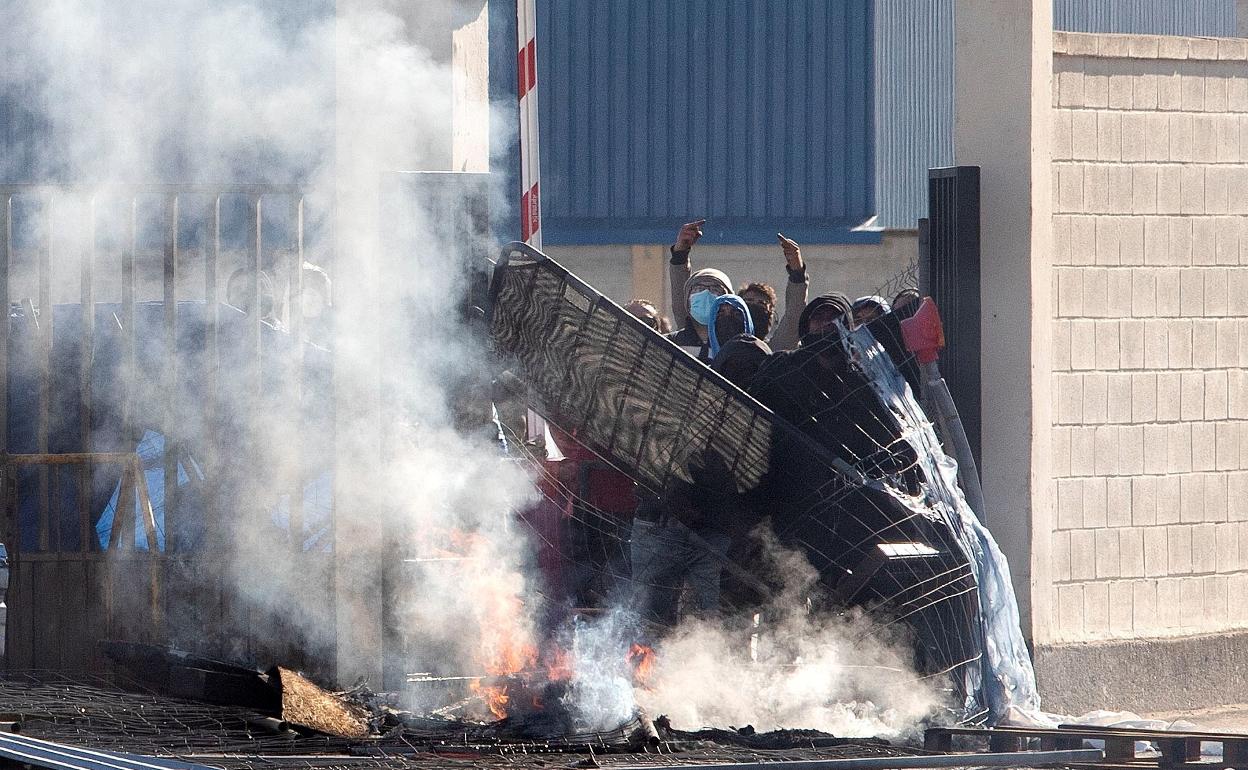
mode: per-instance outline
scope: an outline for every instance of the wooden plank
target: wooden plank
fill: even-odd
[[[122,469],[119,485],[118,501],[115,511],[112,529],[109,540],[108,549],[114,551],[134,549],[135,492],[134,466],[129,463],[124,463]]]
[[[10,669],[26,669],[34,667],[34,592],[31,571],[34,565],[22,561],[20,556],[12,563],[10,575],[11,584],[7,604],[7,663]]]
[[[158,553],[158,536],[153,507],[147,484],[147,478],[144,472],[140,458],[137,454],[131,456],[128,465],[138,504],[138,512],[143,524],[148,546],[148,550],[152,553]],[[168,525],[168,510],[166,506],[166,533]]]
[[[1166,767],[1183,767],[1195,762],[1199,762],[1201,757],[1201,740],[1189,737],[1160,737],[1154,739],[1162,755],[1160,765]]]
[[[133,452],[100,452],[96,453],[78,452],[76,453],[47,453],[7,454],[0,458],[0,463],[11,465],[31,466],[40,465],[63,465],[88,463],[111,464],[124,464],[129,462],[137,455]]]
[[[31,564],[31,605],[33,634],[32,661],[33,667],[46,669],[55,668],[59,665],[59,619],[58,604],[60,600],[56,572],[59,565],[54,562],[39,562]]]
[[[86,627],[89,638],[97,640],[110,638],[111,597],[108,588],[108,563],[98,560],[84,562],[87,620]],[[100,671],[106,664],[107,658],[101,653],[98,644],[93,644],[89,654],[89,670]]]
[[[1229,766],[1239,768],[1248,768],[1248,737],[1233,740],[1229,739],[1223,741],[1223,763]]]
[[[79,561],[62,561],[56,563],[56,584],[60,599],[56,606],[58,625],[59,667],[68,670],[85,670],[90,661],[90,650],[96,641],[90,638],[86,597],[86,563]]]

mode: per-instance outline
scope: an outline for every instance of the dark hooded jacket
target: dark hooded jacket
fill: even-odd
[[[833,308],[841,311],[845,318],[852,318],[852,304],[846,295],[840,292],[832,292],[818,296],[810,301],[803,310],[799,318],[798,325],[799,339],[805,339],[810,331],[810,322],[812,317],[817,311],[827,308]]]
[[[722,345],[712,364],[712,368],[742,390],[746,390],[755,373],[762,367],[772,352],[766,342],[752,335],[739,334]]]

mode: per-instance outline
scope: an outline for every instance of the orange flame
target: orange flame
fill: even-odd
[[[655,651],[649,646],[633,643],[630,648],[627,658],[633,670],[634,683],[643,688],[647,687],[652,676],[657,657]]]
[[[572,679],[574,672],[574,664],[571,654],[559,646],[552,646],[546,656],[546,678],[552,682],[562,682]]]
[[[535,669],[538,659],[538,650],[532,642],[526,623],[523,603],[519,596],[499,590],[492,593],[482,605],[480,652],[485,672],[492,677],[502,678],[509,677]],[[477,680],[470,689],[482,696],[489,711],[497,719],[506,718],[512,698],[507,681],[487,681]]]

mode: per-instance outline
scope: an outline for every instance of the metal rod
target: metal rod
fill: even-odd
[[[92,399],[91,376],[95,337],[94,291],[93,274],[97,248],[97,221],[96,198],[92,197],[89,202],[88,217],[88,239],[87,248],[82,258],[80,284],[80,308],[81,320],[79,356],[80,449],[85,452],[90,452],[92,447]],[[86,464],[76,476],[79,485],[78,510],[80,530],[79,550],[90,550],[90,502],[93,479],[92,467]]]
[[[261,276],[263,257],[262,225],[263,221],[263,198],[258,195],[253,197],[251,206],[253,246],[250,269],[249,294],[249,306],[248,331],[254,357],[254,393],[258,394],[261,389],[261,379],[262,369],[260,357],[261,353],[262,317],[261,306]]]
[[[217,431],[219,356],[219,340],[220,302],[218,277],[221,251],[221,195],[216,193],[213,197],[211,208],[211,244],[205,251],[205,264],[204,277],[206,325],[205,346],[201,375],[203,379],[203,445],[207,448],[198,459],[202,462],[209,481],[205,486],[206,507],[204,527],[211,541],[220,530],[221,518],[217,488],[220,482],[216,474]]]
[[[164,501],[164,524],[166,533],[171,532],[179,512],[180,498],[177,469],[181,442],[176,433],[177,418],[176,409],[178,388],[177,373],[177,324],[178,314],[176,290],[179,250],[179,198],[177,194],[167,196],[165,206],[166,234],[163,258],[163,290],[162,295],[164,350],[162,373],[163,399],[161,421],[164,438],[163,467]],[[157,550],[155,539],[149,539],[149,547],[154,554]],[[172,538],[166,538],[166,549],[173,548]]]
[[[138,242],[138,198],[133,196],[130,201],[129,244],[122,258],[122,339],[123,343],[122,358],[123,377],[122,420],[123,427],[122,440],[127,443],[136,439],[134,428],[137,379],[136,340],[135,320],[136,314],[135,279]]]
[[[51,286],[55,225],[54,193],[49,193],[45,201],[45,236],[43,249],[39,252],[38,265],[38,307],[31,320],[37,320],[40,345],[39,370],[40,393],[37,429],[37,450],[45,453],[49,451],[50,420],[52,391],[51,376],[51,358],[53,339],[53,318]],[[49,527],[50,521],[49,478],[47,468],[41,467],[38,472],[39,550],[49,551],[50,539]]]
[[[9,392],[8,351],[11,328],[10,297],[10,267],[12,243],[12,195],[3,195],[0,199],[0,298],[3,321],[0,325],[0,383],[6,396],[0,399],[0,450],[7,451],[9,447],[8,440],[8,426],[7,393]],[[12,539],[8,539],[11,548],[15,544]]]
[[[304,198],[300,195],[295,202],[296,236],[296,247],[291,257],[289,270],[288,311],[289,332],[293,350],[290,357],[290,371],[286,381],[288,392],[287,402],[292,411],[291,423],[295,428],[295,435],[301,438],[303,410],[302,398],[304,339],[303,305],[304,223]],[[289,461],[294,469],[293,487],[290,493],[289,518],[288,526],[291,544],[296,553],[302,551],[304,542],[303,531],[304,476],[300,451],[301,441],[297,439],[289,444]]]
[[[998,767],[1013,768],[1059,766],[1075,763],[1092,763],[1104,760],[1104,752],[1098,749],[1077,749],[1073,750],[971,754],[959,754],[894,757],[883,757],[744,763],[666,765],[664,770],[919,770],[925,768]],[[623,766],[616,770],[649,770],[638,766]]]

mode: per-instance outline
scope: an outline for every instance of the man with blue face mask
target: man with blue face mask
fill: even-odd
[[[686,282],[684,288],[686,325],[667,337],[705,362],[709,362],[710,358],[707,330],[717,308],[716,298],[732,293],[730,279],[722,271],[711,268],[704,268],[694,272]]]

